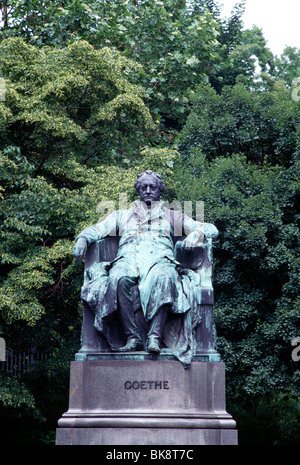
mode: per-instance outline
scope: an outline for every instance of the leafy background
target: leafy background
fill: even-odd
[[[1,2],[3,20],[0,42],[0,76],[6,81],[5,101],[0,102],[0,258],[0,336],[5,338],[7,347],[17,353],[33,346],[48,354],[48,358],[36,362],[17,377],[5,370],[0,371],[1,444],[54,444],[57,421],[68,406],[69,365],[80,345],[82,266],[75,263],[72,256],[74,238],[78,232],[99,219],[98,204],[102,201],[119,202],[119,193],[126,193],[128,202],[136,198],[133,186],[137,173],[148,168],[161,172],[166,185],[166,200],[205,201],[205,220],[215,223],[221,234],[214,242],[215,310],[219,351],[226,365],[228,409],[237,422],[240,444],[299,444],[299,363],[292,360],[292,339],[299,336],[299,128],[300,102],[292,98],[292,80],[300,75],[300,50],[288,46],[280,57],[273,56],[259,28],[243,30],[243,2],[235,6],[229,19],[222,19],[214,1],[137,0],[29,1]]]

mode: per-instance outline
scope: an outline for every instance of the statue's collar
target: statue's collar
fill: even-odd
[[[145,215],[149,215],[149,213],[152,215],[156,213],[160,208],[162,208],[165,202],[162,200],[160,200],[156,202],[152,202],[151,204],[151,208],[149,210],[146,204],[140,200],[136,200],[135,202],[134,200],[134,213],[141,217],[145,217]]]

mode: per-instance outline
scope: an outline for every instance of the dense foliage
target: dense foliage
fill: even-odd
[[[261,426],[264,409],[270,414],[271,408],[268,403],[278,403],[278,410],[293,407],[295,416],[288,433],[281,433],[283,442],[293,442],[293,437],[300,429],[295,425],[299,419],[299,367],[291,358],[291,342],[299,332],[300,307],[299,294],[299,213],[300,161],[299,157],[300,127],[300,103],[292,100],[290,90],[276,81],[270,81],[267,88],[261,89],[262,83],[250,89],[240,82],[223,88],[219,95],[211,86],[201,86],[195,95],[193,108],[178,139],[181,160],[177,169],[180,175],[179,197],[186,200],[203,200],[205,205],[205,216],[208,221],[214,221],[221,234],[215,242],[215,314],[218,333],[218,347],[226,364],[228,375],[227,387],[232,411],[242,418],[250,414],[254,417],[252,427],[262,434]],[[276,443],[276,435],[282,426],[275,427],[276,417],[272,415],[272,425],[265,440]],[[242,440],[246,443],[253,441],[253,432],[245,434],[242,428]],[[263,443],[264,439],[257,439],[257,443]]]
[[[32,345],[49,354],[49,358],[34,364],[19,377],[0,371],[0,413],[7,428],[0,435],[7,443],[53,443],[57,419],[67,407],[69,364],[80,344],[82,266],[75,263],[72,256],[74,236],[85,227],[97,221],[104,212],[98,205],[102,201],[119,202],[120,194],[125,193],[129,202],[136,197],[133,187],[137,172],[149,168],[161,172],[165,180],[167,200],[203,200],[205,207],[205,219],[216,224],[221,234],[214,244],[215,289],[216,301],[215,311],[219,350],[226,365],[229,410],[237,420],[241,444],[293,444],[299,440],[299,363],[291,360],[292,338],[299,336],[299,198],[300,98],[293,84],[298,84],[300,56],[299,49],[287,47],[281,57],[275,57],[267,47],[262,31],[256,27],[245,31],[242,27],[243,4],[237,4],[229,19],[222,19],[214,1],[150,0],[146,1],[104,0],[48,2],[24,0],[16,2],[2,2],[3,24],[0,45],[0,77],[5,79],[5,101],[0,101],[0,335],[5,338],[8,349],[21,352]]]

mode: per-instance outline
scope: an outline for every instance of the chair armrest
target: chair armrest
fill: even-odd
[[[119,241],[119,237],[108,237],[101,240],[93,243],[88,247],[87,252],[85,258],[85,270],[86,270],[95,263],[106,262],[111,262],[116,256],[118,249]]]
[[[205,260],[207,253],[207,244],[201,244],[198,246],[188,250],[182,247],[182,241],[178,241],[175,246],[175,260],[179,261],[184,268],[188,268],[193,270],[197,270],[201,268]]]

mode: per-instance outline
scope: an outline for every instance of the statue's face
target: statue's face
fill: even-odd
[[[151,203],[151,202],[158,201],[160,197],[161,191],[159,186],[159,182],[155,176],[149,175],[144,175],[141,179],[140,187],[138,192],[140,196],[140,199],[148,205],[152,204]]]

